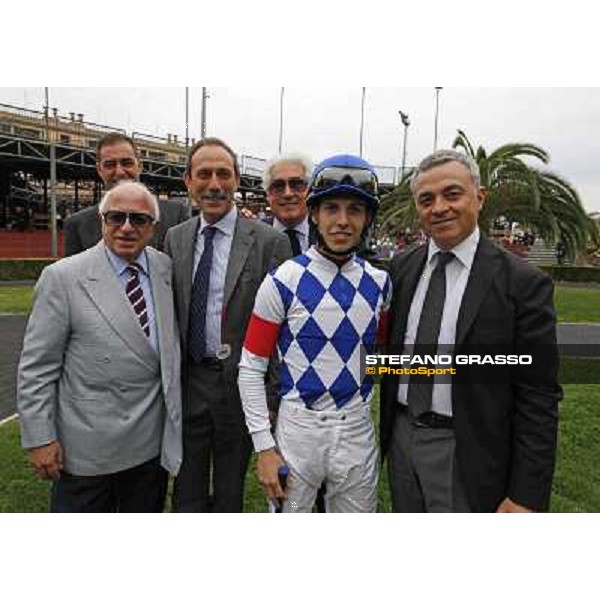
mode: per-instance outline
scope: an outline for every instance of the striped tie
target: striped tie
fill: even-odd
[[[147,309],[139,277],[140,266],[136,263],[132,263],[126,268],[129,272],[129,278],[126,285],[126,294],[133,307],[142,328],[146,336],[150,337],[150,328],[148,318]]]

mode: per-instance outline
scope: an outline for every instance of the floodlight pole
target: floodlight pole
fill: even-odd
[[[360,131],[359,152],[360,157],[363,157],[363,145],[364,123],[364,116],[365,102],[366,88],[362,87],[361,113]]]
[[[284,96],[284,87],[281,87],[280,96],[280,114],[279,133],[279,137],[278,152],[281,156],[282,151],[283,133],[283,118]]]
[[[404,125],[403,138],[402,160],[401,167],[401,180],[404,176],[406,164],[407,140],[407,134],[410,123],[408,114],[400,110],[399,113],[401,120],[403,127]]]
[[[439,93],[444,88],[440,87],[435,87],[436,93],[436,104],[435,115],[434,138],[434,148],[433,146],[434,153],[437,149],[438,135],[439,107]]]
[[[56,180],[57,176],[56,167],[56,150],[53,138],[50,136],[49,115],[49,88],[45,86],[45,106],[44,110],[45,116],[46,132],[47,142],[49,146],[50,172],[50,219],[51,241],[51,255],[56,258],[58,257],[57,215],[56,190]]]

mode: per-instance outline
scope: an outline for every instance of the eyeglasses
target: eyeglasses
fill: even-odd
[[[120,227],[124,225],[127,220],[132,227],[141,228],[147,227],[156,221],[154,217],[145,213],[129,212],[125,212],[113,210],[109,210],[102,214],[103,220],[107,225]]]
[[[125,157],[127,158],[115,159],[108,159],[100,161],[101,167],[105,169],[114,169],[119,165],[123,168],[133,168],[136,164],[136,159],[131,157]]]
[[[268,188],[268,191],[273,194],[280,196],[284,194],[287,186],[292,193],[303,193],[307,188],[307,181],[304,179],[296,177],[297,178],[281,179],[277,179],[271,182]]]
[[[334,167],[330,167],[322,170],[317,174],[312,185],[312,191],[315,192],[323,191],[339,185],[348,185],[359,189],[375,197],[378,193],[378,181],[376,175],[370,171],[365,169]]]

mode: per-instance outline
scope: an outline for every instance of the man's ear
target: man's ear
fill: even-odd
[[[480,187],[477,195],[479,203],[479,210],[481,211],[482,208],[488,196],[488,192],[486,188],[484,187]]]

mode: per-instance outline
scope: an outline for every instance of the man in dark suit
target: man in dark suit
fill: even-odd
[[[206,138],[191,146],[184,179],[191,199],[200,210],[200,215],[169,230],[164,250],[173,258],[174,290],[182,345],[183,367],[184,460],[174,488],[173,507],[178,512],[240,512],[243,507],[244,481],[251,451],[251,440],[246,428],[237,383],[238,369],[243,341],[259,285],[269,271],[292,256],[288,238],[262,222],[238,216],[233,196],[239,184],[240,174],[236,155],[227,144],[216,138]]]
[[[453,350],[454,354],[469,354],[482,348],[512,350],[541,349],[545,363],[515,367],[493,382],[474,375],[461,382],[418,381],[414,376],[383,376],[381,393],[381,452],[387,453],[394,511],[408,512],[433,511],[479,511],[522,512],[548,509],[555,461],[558,413],[561,391],[557,381],[558,357],[552,281],[546,274],[481,237],[477,222],[485,197],[476,163],[464,154],[451,150],[440,150],[423,160],[413,175],[411,186],[422,228],[430,234],[430,242],[394,259],[390,271],[393,283],[391,352],[439,346]]]
[[[142,169],[142,165],[137,148],[133,139],[121,133],[113,132],[102,137],[97,143],[97,172],[107,191],[121,180],[139,180]],[[74,255],[95,245],[102,238],[102,225],[96,206],[90,206],[79,211],[68,218],[64,223],[65,239],[65,256]],[[155,227],[153,236],[149,244],[159,250],[163,250],[165,234],[168,228],[185,220],[189,217],[189,208],[179,201],[159,201],[160,218]]]
[[[263,173],[263,186],[267,193],[267,200],[271,210],[272,219],[270,223],[276,230],[286,234],[289,237],[294,257],[306,251],[316,240],[315,230],[309,226],[307,199],[308,182],[312,171],[312,164],[306,157],[300,154],[287,154],[276,157],[268,162]]]

